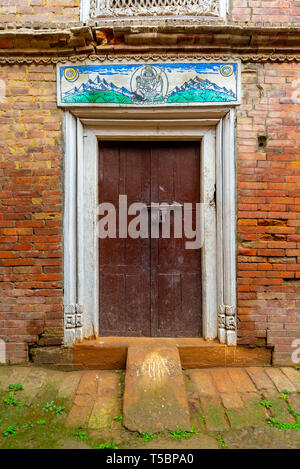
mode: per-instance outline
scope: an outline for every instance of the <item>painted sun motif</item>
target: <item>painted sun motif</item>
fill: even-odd
[[[76,81],[78,79],[79,75],[79,71],[73,68],[66,68],[64,71],[64,77],[65,77],[67,81],[72,82]]]
[[[230,77],[233,74],[234,68],[232,65],[228,64],[224,65],[223,64],[220,68],[220,72],[222,76],[226,77]]]

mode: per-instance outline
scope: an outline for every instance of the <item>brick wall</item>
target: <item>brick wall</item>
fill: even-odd
[[[243,104],[237,111],[238,121],[238,290],[239,344],[267,344],[275,346],[274,363],[288,363],[291,358],[291,341],[300,336],[300,142],[299,122],[300,102],[297,91],[300,64],[283,64],[251,64],[243,66]],[[18,362],[27,357],[27,343],[61,344],[63,331],[62,294],[62,176],[61,172],[63,144],[61,130],[63,113],[56,108],[56,79],[54,66],[1,66],[2,92],[0,99],[0,129],[2,137],[0,144],[0,320],[1,337],[9,343],[8,352],[12,361]]]
[[[300,1],[296,0],[231,0],[232,10],[232,16],[233,20],[238,22],[261,23],[265,22],[280,23],[300,23]]]
[[[239,249],[238,266],[239,344],[251,343],[255,344],[265,339],[269,345],[275,345],[274,363],[290,362],[292,349],[291,345],[292,339],[300,337],[300,134],[299,130],[300,100],[299,85],[300,65],[294,63],[274,64],[268,63],[264,65],[249,65],[244,68],[243,79],[243,104],[238,111],[238,227]],[[267,137],[265,146],[263,137],[258,144],[258,136]]]
[[[7,25],[21,25],[30,27],[39,24],[46,27],[51,23],[55,24],[60,23],[75,23],[80,21],[80,0],[0,0],[0,24]]]
[[[62,309],[62,197],[61,188],[62,139],[61,130],[63,114],[56,106],[56,85],[55,68],[51,66],[0,66],[1,85],[0,103],[0,225],[0,323],[1,337],[9,343],[8,354],[12,362],[18,362],[27,357],[27,344],[35,343],[54,344],[60,343],[63,332]]]
[[[46,28],[50,23],[62,25],[69,23],[78,23],[80,20],[80,0],[0,0],[0,24],[7,25],[13,25],[29,27],[39,25]],[[265,22],[282,23],[300,23],[300,1],[296,0],[231,0],[232,16],[233,20],[238,22],[257,23]]]

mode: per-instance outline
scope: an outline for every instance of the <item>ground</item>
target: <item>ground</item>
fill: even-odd
[[[124,381],[124,371],[81,371],[69,372],[57,371],[31,366],[1,366],[0,371],[0,448],[72,448],[76,449],[112,447],[123,449],[133,448],[170,449],[187,449],[266,448],[300,448],[300,371],[296,368],[223,368],[192,370],[186,370],[184,373],[191,418],[191,432],[184,431],[170,432],[153,435],[128,431],[122,424],[122,401]]]

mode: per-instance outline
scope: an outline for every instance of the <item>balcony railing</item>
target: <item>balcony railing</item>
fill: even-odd
[[[225,0],[91,0],[90,5],[90,10],[89,15],[91,19],[102,18],[125,17],[168,17],[172,16],[175,17],[190,16],[197,17],[201,16],[210,17],[218,17],[222,16],[222,7],[221,3]]]

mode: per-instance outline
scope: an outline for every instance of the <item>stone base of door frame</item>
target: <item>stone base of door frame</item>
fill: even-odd
[[[272,348],[265,347],[233,346],[228,346],[215,341],[206,341],[200,338],[162,338],[107,337],[94,340],[87,340],[69,347],[63,346],[35,347],[31,348],[30,352],[33,363],[38,366],[44,366],[62,370],[79,370],[83,369],[98,370],[126,369],[127,349],[131,346],[169,345],[178,347],[182,367],[186,369],[220,367],[267,366],[272,364]]]

